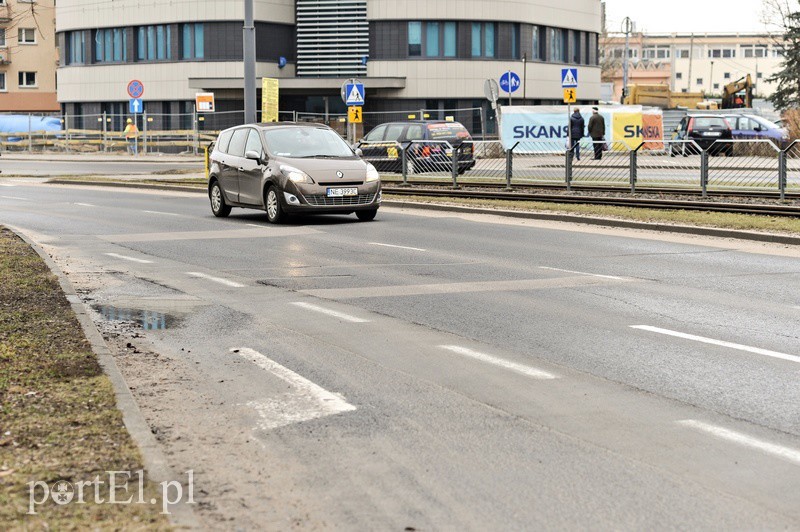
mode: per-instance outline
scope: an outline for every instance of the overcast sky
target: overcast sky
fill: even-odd
[[[638,31],[665,33],[680,32],[710,33],[715,32],[764,32],[765,27],[762,21],[762,0],[669,0],[665,1],[637,0],[606,0],[607,20],[607,28],[609,32],[621,31],[622,20],[628,15],[635,23]]]

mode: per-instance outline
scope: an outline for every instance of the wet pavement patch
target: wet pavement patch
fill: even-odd
[[[132,322],[144,330],[162,330],[175,327],[180,323],[181,317],[173,314],[151,310],[119,307],[111,305],[101,304],[96,304],[91,307],[104,321],[119,322]]]

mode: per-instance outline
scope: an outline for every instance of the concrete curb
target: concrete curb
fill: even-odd
[[[800,245],[800,237],[787,235],[683,225],[677,225],[632,221],[598,217],[486,208],[460,206],[398,200],[383,200],[383,205],[395,207],[475,214],[487,214],[507,217],[573,223],[618,228],[636,229],[734,239],[791,245]],[[83,185],[180,191],[207,194],[206,189],[181,186],[155,185],[135,183],[73,181],[53,179],[47,182],[53,184]]]
[[[149,478],[156,483],[174,480],[180,478],[173,474],[161,449],[134,398],[108,346],[92,320],[87,310],[68,279],[48,254],[35,242],[17,228],[5,225],[35,250],[56,277],[80,324],[87,339],[90,343],[104,372],[111,381],[114,388],[117,406],[122,413],[125,426],[142,454],[145,469]],[[183,503],[170,508],[169,520],[173,526],[183,529],[197,529],[201,528],[191,506]]]
[[[188,156],[185,158],[164,157],[146,157],[148,158],[112,156],[107,157],[99,156],[38,156],[10,155],[6,152],[2,152],[2,161],[48,162],[94,162],[117,163],[130,163],[134,164],[141,163],[168,164],[203,164],[203,160],[202,156]]]

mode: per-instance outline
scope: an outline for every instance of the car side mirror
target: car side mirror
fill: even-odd
[[[355,154],[359,157],[363,157],[363,152],[361,148],[356,148],[355,150]]]
[[[755,126],[754,129],[754,131],[759,132],[763,131],[762,130],[761,126]]]
[[[262,155],[255,151],[251,150],[245,153],[245,158],[250,160],[254,160],[260,164],[262,164]]]

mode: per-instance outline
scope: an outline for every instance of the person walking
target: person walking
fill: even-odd
[[[592,108],[593,113],[589,121],[588,128],[589,136],[592,138],[594,151],[594,159],[599,161],[602,157],[605,141],[605,134],[606,126],[604,117],[599,114],[598,106]]]
[[[585,135],[585,121],[580,113],[580,109],[576,108],[574,112],[570,117],[570,125],[571,143],[570,150],[571,154],[576,160],[580,161],[580,144],[581,140]]]
[[[128,153],[132,155],[136,155],[138,151],[138,139],[139,131],[136,125],[132,119],[128,118],[126,122],[126,126],[123,132],[128,145]]]

